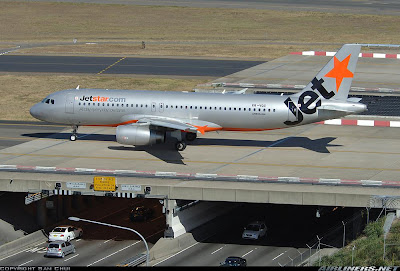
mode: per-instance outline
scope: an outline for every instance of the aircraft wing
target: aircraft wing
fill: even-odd
[[[197,132],[197,128],[193,126],[177,120],[171,119],[166,119],[148,118],[141,118],[143,119],[139,119],[137,123],[147,123],[154,126],[158,126],[172,129],[179,130],[194,132]]]
[[[150,125],[162,127],[176,130],[180,130],[188,132],[192,132],[194,133],[199,132],[203,134],[207,129],[214,129],[218,130],[222,126],[209,122],[192,119],[168,118],[165,118],[154,116],[144,117],[139,119],[136,123],[146,123]]]

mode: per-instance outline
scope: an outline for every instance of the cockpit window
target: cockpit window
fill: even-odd
[[[54,99],[50,99],[46,98],[43,100],[42,99],[42,103],[44,103],[51,104],[49,103],[54,104],[55,103]]]

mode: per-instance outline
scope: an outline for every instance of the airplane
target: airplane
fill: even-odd
[[[72,127],[71,141],[75,141],[77,137],[77,130],[79,126],[103,126],[116,127],[116,139],[119,144],[139,146],[151,145],[165,142],[168,137],[174,140],[176,150],[183,151],[187,146],[186,142],[195,140],[198,133],[224,130],[233,131],[257,131],[278,129],[313,123],[363,112],[367,110],[366,105],[358,102],[362,99],[348,97],[349,92],[361,48],[359,44],[345,44],[318,73],[302,91],[291,95],[254,94],[229,95],[209,93],[139,90],[80,89],[82,88],[62,90],[49,95],[39,103],[32,106],[30,113],[34,118],[51,123],[68,124]]]

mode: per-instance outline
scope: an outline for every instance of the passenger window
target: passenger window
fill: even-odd
[[[54,104],[54,99],[51,99],[51,103]]]
[[[49,104],[50,100],[51,99],[47,99],[45,103]]]
[[[65,247],[65,243],[61,243],[63,244],[60,246]]]

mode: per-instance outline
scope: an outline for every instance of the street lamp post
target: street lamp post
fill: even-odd
[[[98,224],[111,227],[127,230],[131,231],[137,234],[143,241],[146,247],[147,252],[146,259],[146,266],[148,266],[149,258],[149,250],[148,245],[144,237],[138,232],[130,228],[120,226],[116,225],[109,224],[96,221],[89,220],[76,217],[70,217],[67,219],[74,221],[82,221],[91,223]]]

